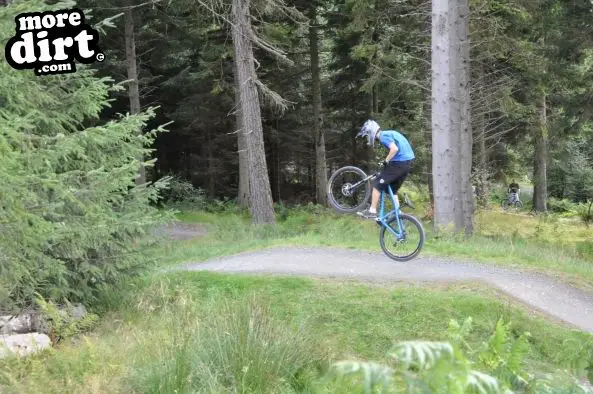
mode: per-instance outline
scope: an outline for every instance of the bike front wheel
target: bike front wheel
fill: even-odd
[[[367,203],[371,194],[371,186],[364,171],[357,167],[351,166],[347,166],[339,169],[333,173],[328,181],[328,188],[327,193],[329,202],[333,208],[342,213],[352,213],[360,211]]]
[[[380,244],[384,253],[392,259],[401,262],[410,260],[416,257],[420,253],[425,241],[425,232],[423,227],[419,220],[413,216],[403,213],[399,214],[400,224],[395,216],[387,221],[387,225],[398,234],[396,235],[385,226],[382,226],[380,232]]]

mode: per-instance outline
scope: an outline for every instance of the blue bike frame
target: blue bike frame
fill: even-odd
[[[385,213],[385,192],[381,190],[380,203],[380,209],[376,220],[378,224],[380,224],[387,228],[390,232],[394,234],[399,241],[403,236],[403,231],[399,231],[395,230],[390,226],[388,224],[388,220],[392,218],[394,214],[398,225],[398,229],[403,230],[403,225],[399,215],[400,207],[396,200],[395,196],[392,190],[391,185],[388,185],[387,188],[390,197],[394,207],[392,211]]]

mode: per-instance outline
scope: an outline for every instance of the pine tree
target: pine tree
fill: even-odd
[[[134,181],[140,164],[137,158],[151,153],[150,147],[160,129],[140,135],[136,134],[155,113],[154,109],[102,123],[97,121],[100,112],[109,105],[110,92],[116,89],[109,78],[98,78],[95,71],[78,63],[76,74],[36,77],[32,71],[16,71],[3,62],[0,66],[0,96],[3,102],[0,111],[0,175],[3,180],[0,190],[0,279],[0,287],[0,311],[10,311],[29,306],[37,293],[50,300],[60,302],[65,300],[90,302],[98,290],[142,270],[155,258],[151,233],[154,227],[170,216],[167,212],[160,212],[152,206],[166,182],[162,180],[149,185],[135,185]],[[62,2],[49,6],[38,0],[32,0],[0,8],[0,37],[4,43],[14,34],[14,18],[18,13],[66,8]],[[153,166],[153,161],[144,164]]]

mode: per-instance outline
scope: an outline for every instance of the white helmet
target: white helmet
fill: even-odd
[[[362,126],[360,131],[357,135],[357,137],[367,137],[369,146],[374,147],[375,139],[380,127],[376,121],[368,119]]]

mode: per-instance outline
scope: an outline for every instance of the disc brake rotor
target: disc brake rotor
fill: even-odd
[[[352,196],[352,192],[351,189],[352,185],[349,183],[347,183],[343,185],[341,189],[343,195],[348,196],[346,197],[350,197]]]

